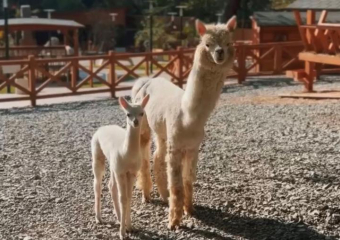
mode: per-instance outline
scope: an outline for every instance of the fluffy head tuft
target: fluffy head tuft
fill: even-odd
[[[234,17],[229,20],[227,24],[206,25],[198,20],[196,22],[196,26],[197,30],[201,37],[201,42],[197,48],[195,55],[195,61],[199,61],[201,67],[212,68],[219,67],[223,68],[229,66],[233,61],[234,57],[233,36],[233,32],[236,26],[236,17]]]
[[[149,100],[149,95],[146,95],[143,99],[140,104],[134,104],[128,103],[126,99],[123,97],[121,97],[119,98],[119,102],[123,110],[126,114],[127,118],[127,123],[132,127],[139,127],[140,125],[141,120],[144,114],[144,109],[146,106]]]

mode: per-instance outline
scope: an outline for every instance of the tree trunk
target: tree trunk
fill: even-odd
[[[232,16],[237,14],[238,9],[239,9],[241,4],[241,0],[229,0],[225,6],[223,19],[221,20],[225,22],[229,20]]]

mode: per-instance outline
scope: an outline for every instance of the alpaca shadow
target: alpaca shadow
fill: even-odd
[[[171,237],[167,235],[155,233],[155,232],[148,231],[144,229],[136,229],[131,233],[130,233],[128,238],[126,239],[136,239],[136,237],[139,239],[144,240],[161,239],[172,240],[176,240],[176,238],[175,237]]]
[[[324,240],[327,236],[319,233],[302,223],[297,224],[295,223],[286,223],[267,218],[258,218],[242,217],[224,213],[220,210],[211,209],[211,208],[203,206],[195,206],[196,210],[194,216],[205,224],[219,230],[215,232],[196,229],[188,230],[198,234],[207,239],[231,239],[221,235],[217,232],[222,232],[226,235],[238,236],[246,239],[257,240]],[[335,240],[337,239],[330,236],[326,239]]]
[[[340,179],[335,176],[327,175],[320,175],[316,174],[312,176],[308,176],[304,177],[305,180],[310,182],[313,183],[318,183],[324,185],[329,185],[327,184],[335,185],[339,185],[340,183]]]
[[[126,235],[125,239],[129,240],[130,239],[136,239],[145,240],[160,239],[175,240],[175,238],[163,234],[159,234],[154,232],[148,231],[144,229],[134,228],[132,232],[126,234]],[[120,224],[115,221],[105,221],[100,225],[105,226],[109,226],[108,228],[117,232],[119,231],[120,225]]]
[[[165,202],[160,199],[156,199],[152,198],[150,202],[150,204],[156,205],[164,207],[168,207],[168,203]]]

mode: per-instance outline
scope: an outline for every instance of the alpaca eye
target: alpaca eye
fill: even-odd
[[[131,113],[130,115],[128,112],[127,117],[131,117]]]
[[[206,44],[206,47],[209,47],[209,44]]]

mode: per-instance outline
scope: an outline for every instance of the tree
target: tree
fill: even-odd
[[[208,0],[189,0],[186,5],[189,7],[185,11],[185,15],[194,16],[207,23],[217,22],[217,18],[216,14],[221,12],[221,9],[223,9],[227,0],[212,0],[214,1]]]
[[[241,0],[229,0],[231,1],[227,1],[224,8],[224,12],[223,16],[222,21],[225,22],[233,16],[238,14],[237,13],[241,6]]]
[[[272,8],[277,9],[283,8],[295,1],[296,0],[272,0]]]
[[[153,33],[153,48],[157,48],[168,49],[171,42],[175,42],[177,40],[176,37],[171,34],[166,33],[164,26],[166,26],[165,25],[164,21],[160,20],[161,19],[154,18],[152,31]],[[150,34],[150,22],[148,18],[144,18],[146,19],[141,23],[141,30],[138,31],[135,36],[135,46],[137,47],[146,48],[149,46]]]
[[[85,8],[84,4],[83,4],[82,0],[43,0],[41,4],[41,8],[44,9],[51,8],[49,9],[54,9],[60,11],[67,11],[80,10]]]
[[[105,52],[113,49],[116,45],[117,30],[116,27],[112,24],[112,20],[106,16],[102,16],[98,11],[94,10],[88,15],[88,17],[92,23],[91,28],[92,26],[91,37],[90,37],[93,41],[93,45],[97,47],[99,51],[105,51]]]

